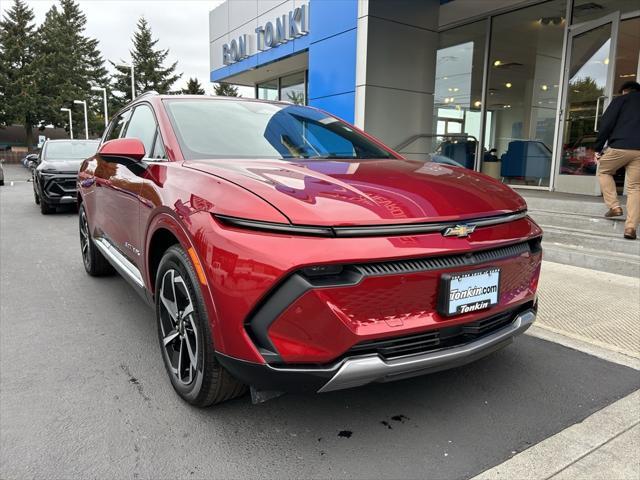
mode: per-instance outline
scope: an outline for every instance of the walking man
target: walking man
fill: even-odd
[[[605,217],[614,217],[624,215],[618,199],[615,182],[613,176],[621,168],[626,168],[626,177],[628,198],[627,203],[627,215],[624,232],[624,238],[633,240],[637,238],[636,230],[640,221],[640,83],[632,81],[624,83],[620,90],[621,95],[613,100],[603,114],[595,147],[596,157],[599,161],[599,180],[605,204],[610,209],[605,213]],[[603,153],[606,142],[608,147]]]

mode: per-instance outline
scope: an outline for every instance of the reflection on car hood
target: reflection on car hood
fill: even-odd
[[[77,173],[83,160],[77,159],[73,159],[71,160],[44,161],[38,166],[38,170],[42,171],[53,172],[53,171],[61,173]]]
[[[294,161],[241,159],[227,160],[186,160],[184,166],[224,178],[253,192],[271,204],[296,224],[313,225],[377,225],[460,220],[515,212],[527,208],[524,200],[510,188],[491,178],[465,169],[427,162],[396,159],[364,160],[315,161],[298,159]]]

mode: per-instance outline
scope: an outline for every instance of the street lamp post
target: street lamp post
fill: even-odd
[[[82,104],[84,109],[84,113],[85,131],[85,139],[89,140],[88,129],[88,123],[87,106],[86,101],[82,100],[74,100],[74,104]]]
[[[133,61],[130,65],[125,63],[116,66],[118,66],[124,68],[130,68],[131,72],[131,90],[132,100],[136,99],[135,98],[135,79],[134,66]]]
[[[91,89],[93,91],[102,91],[103,93],[104,109],[104,119],[105,127],[109,126],[108,125],[108,113],[107,96],[107,92],[106,88],[93,86]]]
[[[60,111],[64,111],[68,112],[69,120],[70,135],[70,139],[73,139],[73,132],[72,117],[72,113],[71,109],[67,108],[60,108]]]

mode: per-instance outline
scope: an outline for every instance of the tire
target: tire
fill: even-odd
[[[92,276],[104,276],[113,274],[115,270],[98,249],[95,245],[89,229],[88,222],[84,205],[81,205],[79,209],[79,229],[81,252],[85,269],[88,274]]]
[[[33,194],[34,192],[34,200],[36,205],[39,205],[40,203],[40,199],[34,187]]]
[[[246,386],[235,379],[217,361],[203,298],[198,283],[197,276],[188,256],[180,246],[174,245],[166,251],[160,262],[155,284],[156,288],[156,314],[159,342],[165,367],[175,390],[186,402],[199,407],[205,407],[238,397],[246,392]]]
[[[40,206],[40,210],[43,215],[47,215],[55,212],[56,208],[44,200],[44,198],[40,198],[39,204]]]

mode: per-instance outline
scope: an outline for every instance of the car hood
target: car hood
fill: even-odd
[[[273,160],[211,160],[187,160],[183,166],[226,179],[251,191],[275,207],[294,224],[338,226],[345,225],[387,225],[439,221],[455,221],[510,213],[527,209],[524,200],[510,188],[487,176],[465,169],[427,162],[396,159],[334,161],[300,160],[293,161]]]
[[[44,161],[38,166],[38,170],[43,171],[49,172],[64,173],[77,173],[83,160],[79,159],[72,159],[70,160],[57,160],[53,162],[51,161]]]

